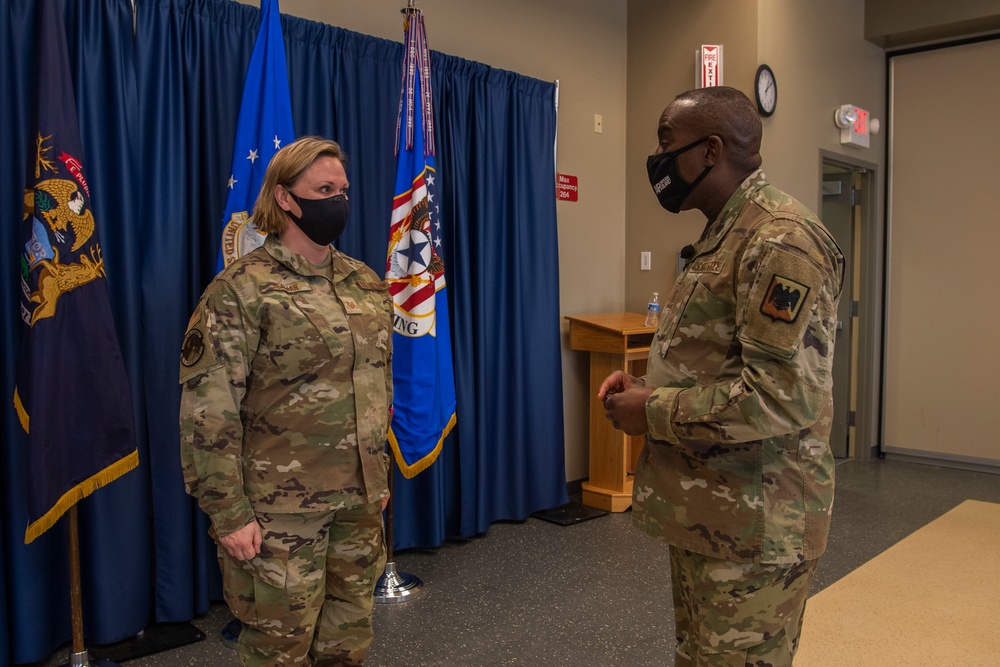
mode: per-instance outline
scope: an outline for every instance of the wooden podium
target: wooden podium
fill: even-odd
[[[598,391],[605,378],[615,370],[621,370],[638,377],[645,374],[646,363],[655,329],[644,325],[645,315],[633,313],[614,313],[573,316],[568,316],[570,349],[590,352],[590,435],[589,480],[583,483],[582,500],[583,504],[614,512],[623,512],[631,506],[635,464],[644,442],[643,436],[631,437],[615,429],[606,418],[604,406],[597,398]]]

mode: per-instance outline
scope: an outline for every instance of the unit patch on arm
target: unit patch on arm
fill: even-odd
[[[203,304],[201,302],[192,316],[181,346],[180,363],[180,382],[184,383],[189,379],[203,372],[222,365],[218,358],[203,317]]]
[[[182,344],[181,363],[187,367],[191,367],[201,359],[205,349],[204,338],[200,329],[192,329],[186,335]]]
[[[823,284],[822,273],[817,265],[801,253],[774,245],[764,252],[759,263],[746,306],[746,320],[740,334],[741,338],[756,343],[785,357],[792,357],[800,345],[812,318],[812,312]]]
[[[788,278],[775,274],[772,278],[770,284],[760,305],[760,312],[773,319],[791,323],[795,321],[810,290],[807,286]]]

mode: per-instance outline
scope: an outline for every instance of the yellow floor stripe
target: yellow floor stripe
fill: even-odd
[[[1000,504],[966,501],[812,597],[807,604],[803,633],[794,667],[958,667],[1000,667]]]

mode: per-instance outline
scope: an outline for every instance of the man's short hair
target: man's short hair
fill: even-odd
[[[287,189],[291,189],[304,172],[318,159],[323,156],[329,156],[338,159],[346,169],[347,157],[337,142],[315,136],[305,136],[281,148],[272,158],[266,170],[262,185],[254,207],[253,221],[258,230],[264,233],[278,235],[287,227],[287,214],[278,204],[275,198],[275,187],[280,184]]]
[[[678,95],[674,100],[688,102],[684,109],[683,121],[698,137],[714,135],[721,137],[730,158],[736,166],[749,170],[755,169],[761,164],[759,155],[762,135],[762,124],[754,103],[740,90],[725,85],[691,90]]]

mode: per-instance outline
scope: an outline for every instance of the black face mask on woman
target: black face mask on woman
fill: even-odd
[[[706,167],[698,177],[690,184],[684,181],[677,170],[676,161],[677,156],[708,140],[709,137],[705,137],[674,151],[666,152],[650,155],[647,159],[647,171],[650,183],[662,207],[672,213],[679,213],[682,204],[689,194],[711,170],[712,166]]]
[[[345,229],[349,210],[347,195],[339,194],[332,197],[320,199],[308,199],[299,197],[289,191],[288,193],[300,207],[302,214],[300,218],[292,212],[287,210],[289,216],[310,240],[320,245],[329,245],[341,235]]]

